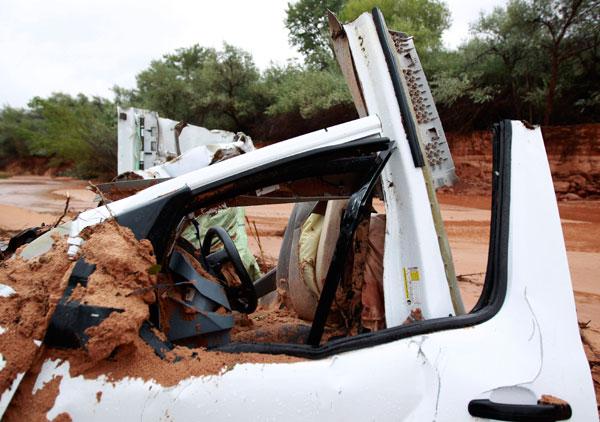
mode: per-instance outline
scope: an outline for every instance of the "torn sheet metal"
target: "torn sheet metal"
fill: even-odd
[[[25,374],[24,372],[17,374],[10,387],[1,393],[0,398],[0,418],[2,418],[11,401],[13,397]],[[6,362],[0,354],[0,366],[3,368],[6,364]]]
[[[527,307],[528,319],[522,318],[522,324],[526,321],[530,332],[528,342],[537,348],[540,361],[535,368],[535,375],[521,385],[534,391],[537,398],[544,394],[550,394],[567,401],[573,409],[573,420],[597,420],[598,415],[595,401],[593,383],[579,332],[575,303],[563,233],[549,165],[540,127],[528,128],[522,122],[512,121],[510,125],[512,133],[510,207],[510,238],[508,259],[509,277],[508,301],[521,299]]]
[[[329,25],[335,53],[347,83],[351,90],[354,102],[359,113],[380,114],[385,120],[393,120],[402,126],[403,134],[410,150],[402,152],[403,165],[410,169],[411,163],[405,161],[409,152],[414,166],[421,169],[429,201],[429,208],[424,204],[422,209],[430,208],[454,311],[457,316],[465,313],[456,280],[452,257],[435,192],[435,188],[450,183],[451,175],[444,176],[444,180],[437,175],[432,175],[430,163],[439,172],[443,167],[423,158],[434,153],[427,153],[431,148],[433,135],[443,132],[439,118],[429,123],[417,118],[420,98],[411,97],[410,92],[417,94],[409,86],[397,49],[384,23],[380,12],[374,10],[372,16],[375,23],[377,38],[373,39],[370,34],[346,31],[349,26],[357,27],[359,20],[343,26],[332,13],[329,13]],[[386,193],[386,207],[390,208],[398,184],[393,180],[383,184],[383,188]],[[407,315],[419,306],[411,300],[406,298],[403,312]],[[372,91],[380,88],[384,80],[390,80],[392,87],[380,91],[378,96],[369,95]],[[411,195],[407,195],[403,185],[402,195],[411,199],[404,201],[404,208],[410,208],[409,202],[419,200]],[[427,91],[431,104],[435,108],[423,74],[422,92]],[[386,297],[399,298],[401,288],[395,280],[396,291]],[[418,56],[414,49],[409,57],[414,57],[412,64],[419,64]],[[448,151],[449,160],[439,159],[445,165],[450,165],[454,174],[453,165]],[[387,264],[399,261],[388,253]],[[392,172],[393,177],[400,178],[404,177],[399,171]],[[396,230],[389,230],[390,238],[397,235]],[[419,182],[408,183],[418,190]],[[411,177],[418,179],[419,175],[417,170]],[[390,274],[396,274],[401,268],[396,268]],[[408,293],[407,285],[403,287],[404,293]],[[353,48],[350,42],[357,37]],[[378,73],[378,78],[371,78],[374,73]],[[390,114],[381,114],[385,108]],[[419,264],[410,261],[408,266]],[[392,218],[391,223],[396,224],[396,218]],[[380,50],[383,54],[383,59],[378,55]],[[430,127],[433,122],[437,129]],[[439,146],[439,139],[434,143]],[[387,310],[391,304],[388,300]],[[401,323],[400,319],[394,323]]]
[[[446,186],[452,186],[457,180],[454,164],[436,106],[419,58],[415,48],[413,38],[403,33],[395,31],[389,31],[393,41],[402,75],[406,83],[416,118],[417,128],[421,135],[420,139],[423,143],[424,154],[432,173],[435,188]]]
[[[181,125],[176,121],[160,117],[157,112],[134,108],[122,108],[118,107],[118,173],[135,172],[143,175],[144,171],[168,162],[193,149],[197,150],[190,159],[201,159],[200,164],[208,165],[212,156],[217,149],[239,147],[246,153],[254,148],[251,138],[241,132],[235,133],[222,130],[209,130],[202,127],[191,125]],[[166,174],[162,174],[158,169],[154,169],[155,176],[148,175],[144,178],[173,177],[191,169],[181,168],[182,164],[171,163],[170,170],[165,170]]]

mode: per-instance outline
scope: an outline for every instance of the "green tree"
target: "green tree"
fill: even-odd
[[[264,100],[257,88],[260,74],[254,63],[251,55],[247,52],[225,43],[223,49],[219,51],[195,45],[189,48],[179,49],[174,53],[166,55],[160,60],[153,61],[148,69],[141,72],[137,77],[137,90],[131,91],[115,88],[118,102],[154,110],[166,117],[212,128],[244,130],[260,111]]]
[[[270,116],[298,112],[302,118],[307,119],[336,105],[345,103],[350,104],[352,100],[344,79],[337,69],[320,70],[303,67],[293,64],[283,67],[273,66],[264,73],[264,87],[269,104],[265,112]]]
[[[296,47],[304,57],[307,64],[318,69],[324,69],[330,66],[333,61],[333,54],[329,38],[327,15],[327,11],[330,10],[335,13],[339,12],[344,2],[343,0],[300,0],[294,3],[288,3],[286,14],[285,25],[289,32],[289,39],[291,44]]]
[[[543,71],[543,54],[539,48],[541,37],[540,31],[532,22],[535,16],[530,4],[523,0],[512,0],[503,8],[495,8],[488,16],[483,15],[472,27],[475,38],[467,48],[477,51],[473,56],[475,67],[481,69],[487,66],[484,70],[485,77],[479,80],[480,86],[495,86],[498,96],[495,100],[502,99],[507,103],[505,108],[509,109],[507,117],[534,119],[541,107],[537,96],[531,94],[541,86],[539,76]]]
[[[500,94],[506,86],[502,81],[501,62],[495,57],[482,54],[482,47],[481,42],[474,40],[463,46],[456,51],[444,53],[444,58],[435,65],[441,67],[434,72],[434,77],[430,80],[434,97],[440,110],[440,114],[445,125],[455,129],[464,129],[471,128],[479,122],[486,126],[491,122],[507,115],[493,108],[502,108],[498,100],[504,98]],[[490,120],[483,121],[489,114]]]
[[[548,54],[550,59],[550,73],[546,91],[544,123],[549,125],[554,109],[554,104],[560,77],[560,69],[563,64],[577,56],[580,52],[593,48],[597,41],[597,34],[600,28],[600,1],[596,0],[533,0],[532,6],[534,13],[538,16],[534,21],[539,24],[545,36],[541,44]]]
[[[453,59],[437,62],[437,71],[432,82],[435,97],[441,105],[454,112],[460,108],[462,116],[466,115],[486,126],[494,119],[505,118],[526,119],[532,122],[545,122],[558,121],[563,123],[593,120],[598,111],[600,92],[598,85],[600,57],[600,37],[597,30],[592,30],[592,26],[600,27],[597,23],[597,8],[591,10],[590,5],[598,0],[584,0],[582,4],[563,7],[562,11],[543,11],[541,7],[552,2],[537,0],[511,0],[505,7],[497,8],[487,15],[482,15],[472,27],[472,39],[450,55]],[[560,13],[574,13],[582,8],[587,10],[587,16],[576,18],[568,25]],[[554,42],[559,38],[549,35],[550,27],[565,30],[560,43]],[[555,18],[548,17],[553,13],[559,13]],[[554,113],[555,106],[561,113]]]
[[[73,164],[76,176],[93,177],[104,174],[113,175],[116,170],[117,151],[116,132],[116,119],[115,104],[111,101],[97,97],[89,98],[80,93],[76,98],[66,94],[58,93],[46,98],[35,97],[29,103],[30,112],[34,119],[38,120],[35,128],[28,130],[25,136],[29,139],[30,152],[35,155],[50,157],[52,165]]]
[[[201,68],[193,82],[193,90],[201,95],[196,99],[201,108],[207,113],[203,123],[209,127],[246,131],[249,123],[261,112],[262,97],[257,85],[260,78],[260,74],[253,61],[252,54],[225,43],[223,50],[207,61],[206,65]]]
[[[0,161],[7,162],[14,159],[26,157],[31,155],[31,149],[30,145],[31,133],[36,130],[39,120],[35,118],[28,110],[20,108],[14,108],[7,106],[0,110]]]
[[[363,12],[370,12],[375,6],[380,8],[390,29],[401,31],[413,36],[416,48],[420,56],[429,56],[431,52],[440,50],[442,46],[442,32],[450,27],[450,12],[446,4],[440,0],[348,0],[343,7],[340,17],[347,21],[355,19]]]
[[[149,68],[136,75],[137,89],[133,92],[124,92],[125,99],[138,106],[154,110],[165,116],[194,123],[204,120],[206,112],[199,101],[199,97],[203,95],[206,87],[198,83],[199,75],[208,62],[214,63],[217,53],[214,49],[205,48],[195,45],[189,48],[178,49],[172,54],[165,55],[162,59],[152,61]],[[198,88],[202,91],[194,91]]]
[[[111,88],[114,96],[114,101],[116,105],[124,107],[131,107],[142,102],[139,98],[138,91],[135,89],[129,89],[115,85]]]

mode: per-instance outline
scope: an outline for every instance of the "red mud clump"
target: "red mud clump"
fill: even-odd
[[[6,261],[0,262],[0,283],[13,289],[16,292],[7,297],[0,297],[0,326],[4,330],[0,337],[0,352],[7,363],[0,373],[0,392],[5,391],[12,383],[16,375],[27,371],[30,367],[38,354],[39,350],[34,341],[39,342],[43,340],[51,317],[68,281],[68,275],[73,264],[67,257],[67,245],[65,239],[55,238],[53,246],[46,254],[30,260],[23,260],[17,255]]]
[[[258,308],[257,311],[250,315],[240,314],[235,326],[231,332],[232,341],[241,342],[258,342],[281,343],[304,343],[310,327],[310,323],[299,319],[295,312],[287,309],[270,309]]]
[[[137,241],[130,230],[109,222],[88,230],[81,235],[86,239],[80,255],[89,263],[96,265],[96,269],[89,279],[87,287],[78,286],[73,292],[71,300],[76,299],[82,303],[123,309],[122,313],[113,313],[98,326],[90,328],[86,333],[90,337],[85,354],[87,360],[96,361],[108,357],[116,347],[133,343],[143,322],[148,316],[148,307],[146,301],[153,301],[153,293],[139,296],[129,294],[137,288],[153,286],[156,276],[148,274],[148,268],[155,264],[152,247],[148,241]],[[40,343],[44,338],[50,320],[58,302],[64,293],[74,262],[68,258],[66,239],[55,237],[53,246],[47,253],[29,260],[24,260],[17,254],[11,259],[0,263],[0,283],[12,288],[16,292],[8,297],[0,297],[0,326],[5,330],[0,336],[0,352],[7,362],[0,374],[0,391],[5,391],[12,383],[17,374],[27,372],[43,355],[43,348],[38,348],[34,342]],[[27,390],[28,381],[34,374],[30,372],[23,382],[13,401],[18,407],[19,396],[26,395],[25,402],[32,402],[31,389]],[[50,406],[55,400],[53,395]]]
[[[155,301],[154,291],[146,289],[156,284],[156,262],[151,243],[147,240],[138,241],[129,229],[122,227],[111,221],[94,227],[81,234],[85,241],[81,249],[81,254],[87,263],[96,265],[96,269],[91,275],[85,288],[80,286],[73,291],[70,298],[84,304],[122,309],[124,312],[113,312],[110,316],[97,326],[89,328],[85,333],[90,337],[87,346],[87,353],[93,361],[105,359],[119,346],[132,345],[137,337],[142,324],[149,316],[149,304]]]
[[[166,359],[159,358],[151,347],[138,336],[129,347],[118,348],[110,358],[98,361],[91,361],[84,350],[74,350],[70,351],[55,349],[48,350],[45,358],[68,360],[70,365],[70,375],[73,377],[81,375],[89,379],[95,379],[101,376],[105,376],[109,382],[117,382],[125,378],[140,378],[147,381],[152,380],[165,387],[177,385],[181,380],[194,376],[215,375],[233,368],[236,364],[251,363],[284,363],[297,362],[303,359],[282,355],[274,355],[251,353],[228,353],[216,351],[210,351],[203,348],[190,348],[178,346],[168,353]]]

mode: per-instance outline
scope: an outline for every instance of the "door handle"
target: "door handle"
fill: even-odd
[[[569,419],[572,415],[571,407],[568,403],[560,404],[536,404],[532,405],[499,403],[486,399],[471,400],[467,408],[471,416],[507,421],[539,422],[546,421],[557,421]]]

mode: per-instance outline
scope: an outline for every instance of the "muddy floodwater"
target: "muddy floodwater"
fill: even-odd
[[[590,362],[599,362],[600,356],[600,288],[600,201],[559,202],[559,207],[566,244],[578,315],[586,348]],[[45,224],[53,224],[64,211],[67,194],[70,198],[68,216],[72,218],[79,212],[95,205],[95,195],[87,189],[87,182],[66,178],[50,178],[38,176],[20,176],[0,180],[0,248],[4,247],[9,236],[25,228]],[[472,195],[445,193],[438,195],[451,247],[462,295],[467,309],[474,305],[482,288],[487,259],[490,213],[490,196],[481,194]],[[276,262],[283,234],[292,208],[291,203],[256,207],[247,207],[248,235],[254,254],[272,262]],[[597,392],[600,385],[600,369],[596,365],[593,370]],[[382,202],[375,202],[374,207],[383,212]]]
[[[39,176],[17,176],[5,179],[0,179],[0,236],[3,232],[12,234],[28,227],[54,223],[64,210],[67,197],[70,196],[68,214],[71,218],[77,213],[94,206],[95,194],[86,189],[87,182],[66,178],[50,178]]]
[[[68,178],[49,178],[41,176],[16,176],[9,178],[0,180],[0,203],[3,205],[9,205],[44,213],[61,212],[64,208],[64,203],[68,193],[71,197],[69,206],[72,211],[82,211],[94,205],[95,194],[86,189],[87,182]]]

